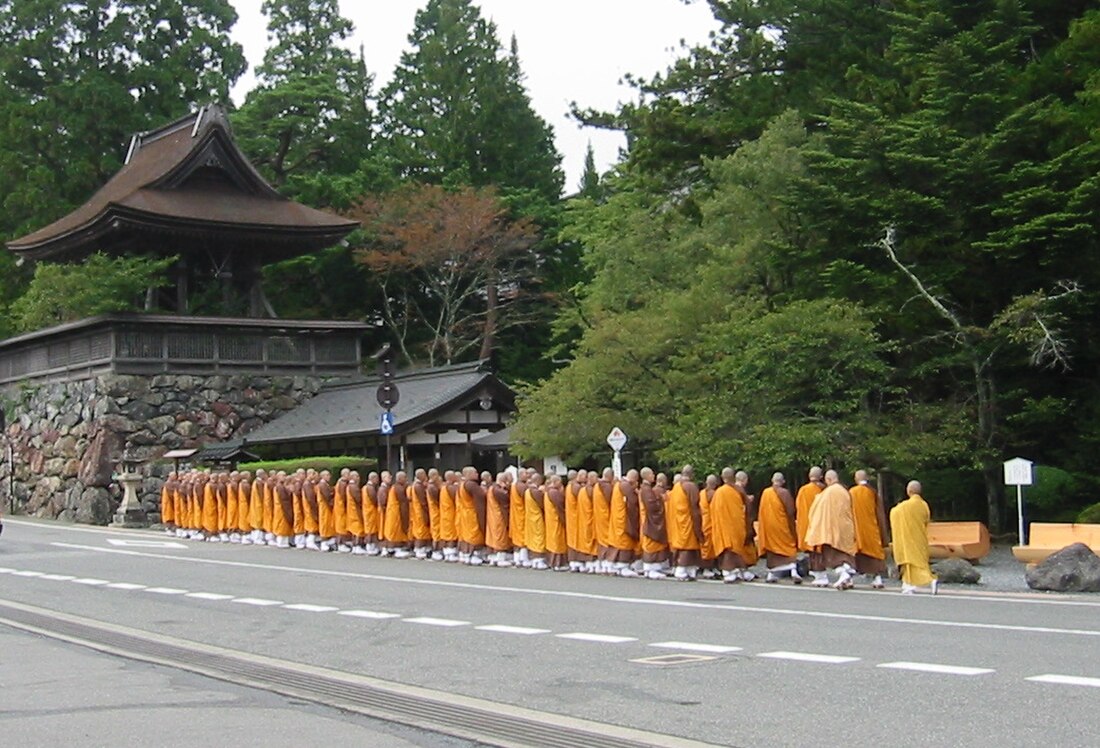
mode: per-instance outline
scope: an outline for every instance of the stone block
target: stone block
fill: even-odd
[[[1075,543],[1049,556],[1034,568],[1027,571],[1025,575],[1027,585],[1033,589],[1064,592],[1100,592],[1100,558],[1084,543]]]
[[[978,584],[981,578],[980,572],[974,566],[964,559],[949,558],[937,562],[933,565],[933,569],[941,583]]]
[[[110,484],[117,461],[121,456],[124,445],[124,439],[122,435],[109,429],[101,429],[91,441],[81,460],[81,464],[77,479],[86,486],[93,487],[104,487]]]

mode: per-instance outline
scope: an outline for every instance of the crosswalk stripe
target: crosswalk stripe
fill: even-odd
[[[400,618],[399,614],[362,610],[343,610],[338,612],[338,615],[365,619],[380,620]]]
[[[90,578],[76,578],[71,580],[73,583],[91,586],[97,586],[109,584],[109,580],[105,580]]]
[[[445,619],[429,617],[402,618],[403,622],[442,627],[458,627],[470,625],[470,622],[450,619]]]
[[[741,647],[719,645],[701,644],[686,642],[671,641],[667,642],[650,643],[649,647],[716,654],[723,654],[742,651]]]
[[[758,654],[758,657],[775,659],[779,659],[826,664],[843,664],[857,661],[861,658],[855,657],[793,652],[785,651],[776,651]]]
[[[616,644],[637,641],[636,637],[630,637],[599,634],[580,632],[575,632],[564,634],[558,634],[556,638],[603,643]]]
[[[227,594],[200,592],[191,592],[186,595],[187,597],[197,599],[212,601],[219,601],[230,600],[234,596]]]
[[[233,598],[231,602],[261,607],[266,607],[284,605],[283,601],[244,597],[237,598]]]
[[[293,604],[283,605],[284,609],[297,611],[318,613],[335,611],[339,609],[334,606],[330,606],[316,605],[300,603],[301,604]]]
[[[879,664],[875,667],[883,668],[943,674],[971,676],[992,673],[996,670],[985,668],[947,665],[928,663],[899,661]]]
[[[129,591],[133,591],[145,589],[147,585],[119,582],[121,583],[112,583],[105,586],[108,588]]]
[[[521,635],[535,635],[551,632],[547,629],[533,628],[504,625],[486,625],[474,627],[478,630],[490,632]]]
[[[149,593],[167,595],[182,595],[187,593],[188,591],[184,589],[164,587],[151,587],[144,590]]]
[[[1047,674],[1025,678],[1026,680],[1034,682],[1091,687],[1100,687],[1100,678],[1063,675],[1055,674]]]

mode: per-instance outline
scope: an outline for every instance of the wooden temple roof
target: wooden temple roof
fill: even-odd
[[[269,262],[334,245],[358,226],[356,222],[294,202],[280,195],[249,162],[234,141],[225,109],[213,104],[155,130],[133,136],[124,166],[82,206],[51,224],[7,244],[10,251],[33,260],[70,260],[136,242],[145,250],[163,245],[166,255],[193,244],[197,252],[212,243],[231,244],[237,249],[256,252]],[[150,240],[150,235],[176,239],[163,244]]]

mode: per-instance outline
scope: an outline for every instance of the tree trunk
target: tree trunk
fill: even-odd
[[[479,356],[481,360],[491,359],[495,345],[495,337],[497,322],[498,298],[498,290],[495,277],[491,277],[486,288],[486,313],[481,351]]]

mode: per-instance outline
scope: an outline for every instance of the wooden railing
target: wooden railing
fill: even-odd
[[[178,373],[183,374],[288,374],[303,373],[338,376],[358,372],[361,360],[360,338],[369,328],[361,323],[298,321],[243,318],[217,318],[152,315],[109,315],[84,320],[0,341],[0,385],[27,381],[83,378],[108,371],[124,374]]]

